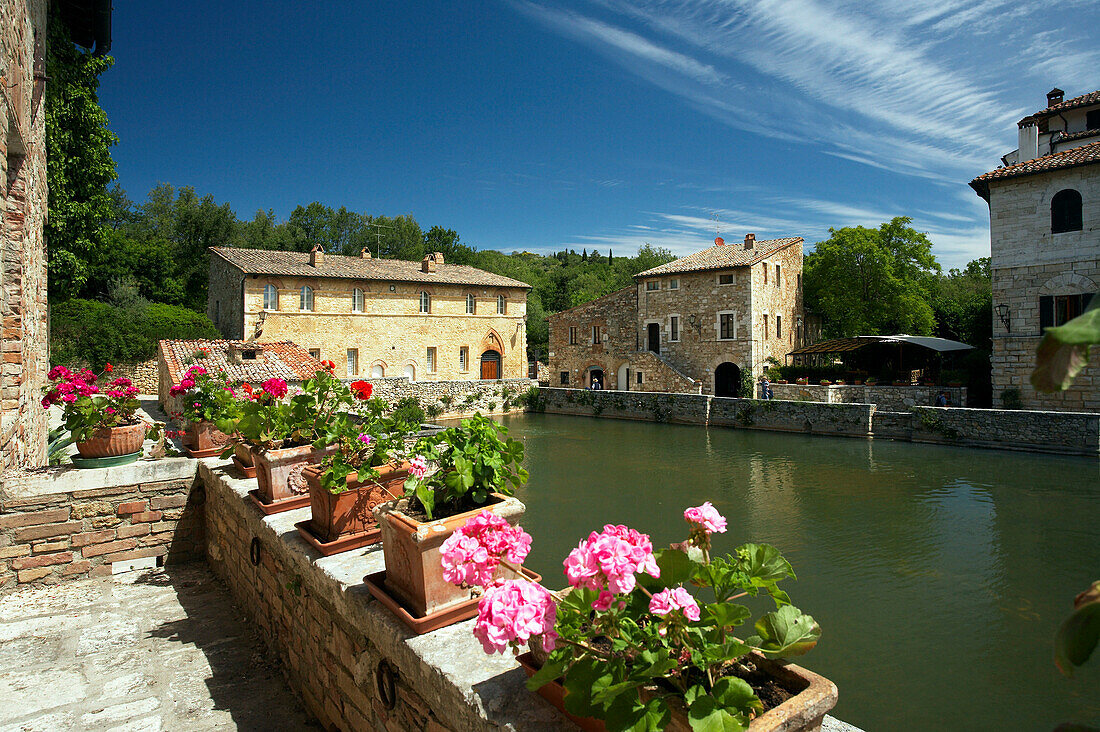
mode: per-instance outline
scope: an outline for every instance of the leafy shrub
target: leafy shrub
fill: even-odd
[[[156,356],[157,342],[162,339],[218,339],[220,334],[206,315],[178,306],[138,301],[123,308],[97,301],[74,298],[54,305],[51,310],[51,360],[53,364],[87,363],[97,367],[106,363],[141,362]]]
[[[426,415],[424,410],[416,397],[409,396],[401,399],[394,404],[394,409],[391,416],[398,425],[404,425],[417,428],[426,421]]]

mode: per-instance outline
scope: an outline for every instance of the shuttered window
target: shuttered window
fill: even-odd
[[[1083,313],[1096,293],[1084,293],[1084,294],[1049,296],[1040,296],[1040,332],[1049,327],[1054,327],[1062,325]]]

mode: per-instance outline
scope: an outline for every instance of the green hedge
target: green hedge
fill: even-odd
[[[141,303],[123,308],[101,302],[74,298],[53,306],[51,310],[51,363],[67,365],[83,362],[98,368],[105,363],[138,362],[153,358],[156,354],[157,342],[162,339],[216,339],[221,337],[212,322],[203,314],[181,307],[157,303]]]

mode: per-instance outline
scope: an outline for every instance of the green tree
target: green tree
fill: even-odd
[[[116,176],[116,168],[109,149],[118,139],[109,129],[107,116],[98,103],[99,76],[112,65],[114,59],[78,49],[71,40],[55,3],[48,26],[46,72],[49,79],[45,103],[48,200],[48,216],[45,228],[48,251],[48,288],[52,299],[69,297],[85,288],[89,275],[88,261],[104,247],[105,223],[112,209],[112,198],[107,186]]]
[[[817,244],[814,251],[806,257],[804,269],[804,293],[806,306],[823,316],[826,335],[833,337],[903,333],[928,336],[935,329],[935,319],[930,300],[940,268],[931,251],[931,243],[926,235],[910,228],[911,218],[897,217],[877,228],[851,227],[830,230],[831,238]]]

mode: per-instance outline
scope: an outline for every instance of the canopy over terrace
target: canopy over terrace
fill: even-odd
[[[904,364],[903,348],[906,344],[923,349],[924,357],[914,356],[910,357],[910,361],[919,361],[926,364],[932,354],[958,353],[973,350],[973,346],[957,341],[935,337],[899,334],[884,336],[860,336],[827,340],[797,349],[787,354],[788,358],[797,356],[797,361],[813,360],[817,362],[820,357],[837,356],[844,358],[869,347],[884,347],[896,343],[896,363],[892,364],[900,377]],[[912,373],[912,378],[918,377],[920,373]]]

